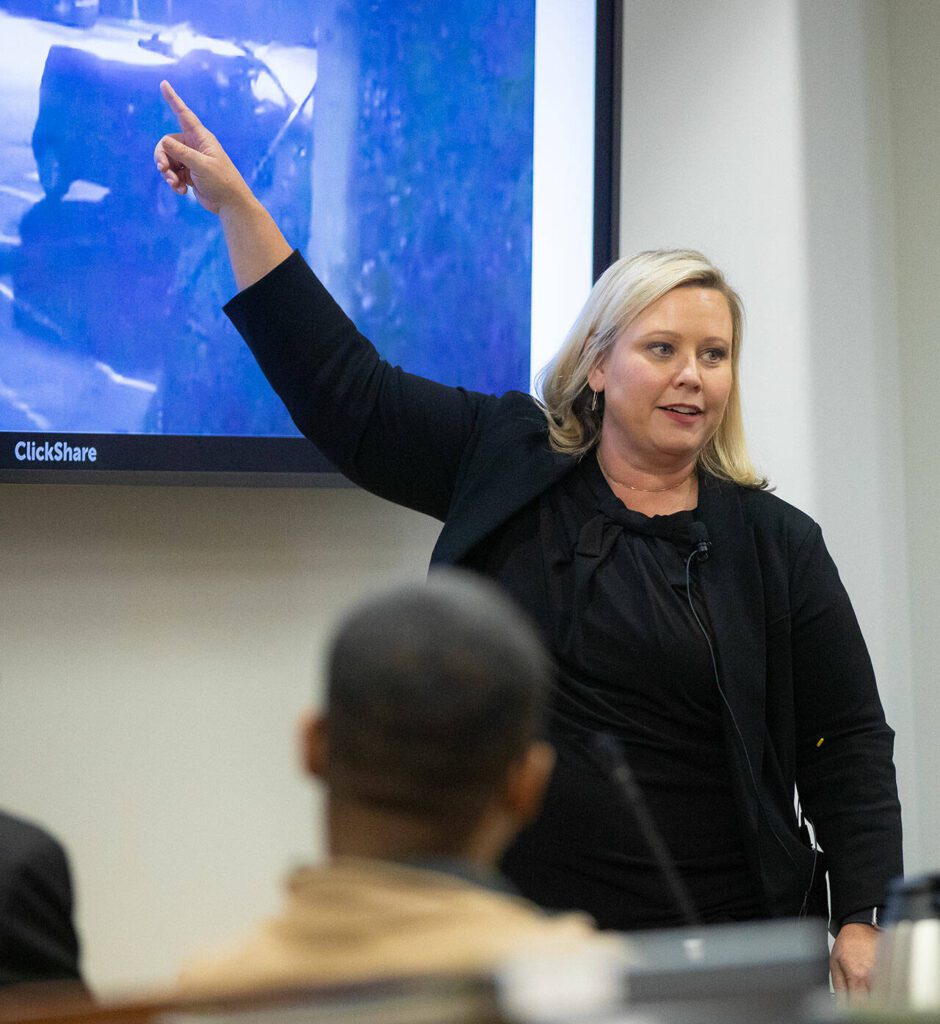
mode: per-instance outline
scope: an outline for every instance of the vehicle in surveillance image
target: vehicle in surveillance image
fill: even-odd
[[[534,5],[485,0],[415,19],[400,2],[361,0],[233,4],[224,0],[11,0],[0,4],[5,59],[0,69],[0,432],[26,432],[294,438],[297,431],[221,309],[236,291],[218,222],[192,197],[172,194],[152,165],[158,138],[178,127],[160,95],[159,82],[166,78],[221,142],[258,197],[360,327],[389,359],[435,379],[488,391],[528,388],[530,328]]]

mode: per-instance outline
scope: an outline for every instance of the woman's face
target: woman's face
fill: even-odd
[[[719,290],[686,285],[672,290],[644,309],[624,331],[587,377],[592,388],[604,393],[603,442],[638,469],[674,469],[695,458],[720,425],[732,386],[732,318],[727,300]]]

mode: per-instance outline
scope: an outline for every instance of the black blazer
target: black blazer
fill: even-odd
[[[80,980],[78,939],[72,921],[72,893],[69,869],[64,851],[58,842],[37,826],[0,811],[0,985],[30,982]]]
[[[892,758],[894,733],[885,723],[871,665],[853,610],[817,526],[809,517],[767,492],[702,477],[697,515],[706,525],[713,545],[710,559],[700,565],[701,587],[712,625],[720,676],[727,703],[725,730],[743,822],[745,851],[772,915],[798,914],[822,870],[798,831],[793,797],[797,786],[804,811],[814,824],[830,868],[833,920],[885,902],[887,882],[902,871],[900,813]],[[544,416],[530,396],[515,391],[498,398],[441,385],[391,367],[356,330],[296,252],[280,266],[232,300],[225,309],[299,427],[352,481],[379,495],[444,521],[431,562],[457,564],[483,539],[572,468],[575,460],[550,449]]]

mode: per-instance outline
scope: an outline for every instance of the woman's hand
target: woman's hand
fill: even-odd
[[[875,959],[878,936],[878,930],[870,925],[862,923],[849,923],[841,927],[835,940],[830,958],[830,967],[834,990],[853,1002],[866,998],[870,990],[871,977]]]
[[[179,194],[184,196],[190,186],[201,205],[210,212],[220,215],[228,205],[251,203],[253,196],[250,189],[214,135],[205,128],[197,117],[184,103],[166,80],[160,86],[162,95],[179,122],[181,132],[165,135],[156,145],[154,155],[155,164],[169,187]]]
[[[273,220],[255,196],[213,134],[207,130],[167,82],[161,82],[161,93],[178,120],[182,131],[164,136],[155,146],[154,159],[157,167],[169,187],[182,196],[191,186],[197,199],[205,209],[219,215],[237,285],[243,289],[258,281],[291,255],[291,249]]]

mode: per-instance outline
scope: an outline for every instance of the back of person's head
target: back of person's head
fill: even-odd
[[[520,611],[490,583],[461,571],[435,571],[426,583],[397,587],[361,604],[341,623],[329,654],[326,717],[329,753],[323,774],[332,797],[459,828],[474,823],[505,780],[513,764],[524,758],[540,731],[551,678],[550,663],[534,631]]]

